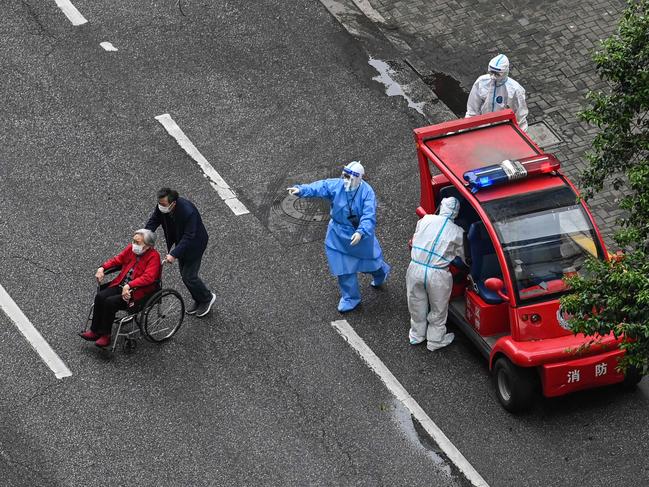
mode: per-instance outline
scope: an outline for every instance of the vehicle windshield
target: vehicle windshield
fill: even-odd
[[[583,266],[588,256],[601,257],[602,252],[593,227],[581,204],[576,202],[576,196],[570,187],[563,187],[487,202],[484,206],[493,223],[509,265],[510,273],[514,282],[519,301],[525,301],[566,291],[563,277],[582,273]]]

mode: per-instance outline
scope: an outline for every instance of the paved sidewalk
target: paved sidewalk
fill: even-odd
[[[462,106],[476,77],[486,72],[488,60],[499,52],[507,54],[512,65],[511,76],[525,86],[530,114],[528,118],[530,125],[543,120],[564,142],[548,149],[559,157],[565,172],[576,182],[580,169],[585,168],[585,153],[591,145],[593,129],[575,118],[584,105],[586,91],[604,86],[597,75],[591,56],[601,39],[607,37],[614,31],[625,4],[624,0],[500,0],[370,0],[371,4],[408,43],[415,53],[433,73],[443,73],[459,81],[462,90],[449,101]],[[589,202],[609,245],[618,214],[614,192],[604,191]]]

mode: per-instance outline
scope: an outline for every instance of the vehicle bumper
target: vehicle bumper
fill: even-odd
[[[617,338],[612,333],[595,338],[578,334],[539,340],[521,341],[514,340],[510,335],[499,338],[492,348],[489,367],[493,367],[495,355],[503,354],[509,358],[514,364],[523,367],[531,367],[577,360],[582,358],[600,355],[613,351],[618,351],[620,343],[624,341],[622,337]]]
[[[617,371],[618,360],[625,354],[623,350],[614,350],[583,358],[541,365],[540,372],[543,388],[543,393],[547,398],[566,394],[580,390],[608,385],[624,381],[624,374]]]

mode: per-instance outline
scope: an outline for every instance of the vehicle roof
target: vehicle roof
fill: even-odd
[[[516,160],[541,154],[540,150],[532,143],[511,123],[502,123],[493,125],[477,127],[469,130],[456,132],[425,140],[425,144],[446,167],[452,173],[462,182],[464,172],[474,169],[499,163],[505,160]],[[555,175],[542,175],[508,183],[508,184],[482,189],[475,194],[476,199],[482,202],[527,192],[537,191],[567,184],[561,178]]]

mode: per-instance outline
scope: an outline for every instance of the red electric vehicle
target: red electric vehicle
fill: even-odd
[[[435,212],[442,197],[455,196],[461,204],[456,223],[465,230],[467,264],[471,267],[467,277],[457,279],[449,306],[449,318],[475,345],[488,360],[498,398],[506,409],[513,412],[529,408],[540,389],[545,397],[559,396],[579,390],[623,382],[634,385],[642,378],[633,370],[625,376],[616,370],[618,358],[624,353],[619,347],[620,340],[609,334],[597,340],[570,332],[560,308],[559,297],[568,291],[563,280],[564,276],[579,274],[587,257],[609,258],[603,239],[586,205],[577,198],[578,192],[566,176],[561,173],[558,160],[552,154],[546,154],[518,127],[513,111],[507,110],[415,129],[421,183],[421,198],[417,213],[420,217]],[[462,276],[456,267],[450,266],[455,278]]]

